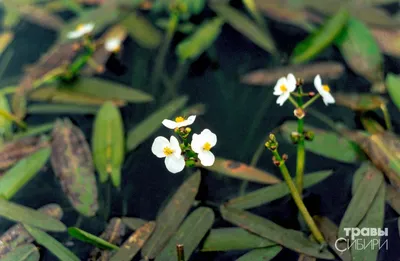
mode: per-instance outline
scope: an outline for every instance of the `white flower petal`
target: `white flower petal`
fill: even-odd
[[[67,35],[67,38],[71,39],[75,39],[81,37],[83,34],[79,31],[71,31],[73,32],[69,32]]]
[[[290,94],[288,91],[287,93],[285,93],[279,96],[277,100],[277,105],[278,103],[281,107],[283,105],[285,101],[289,98]]]
[[[186,121],[187,123],[187,125],[185,126],[193,124],[196,118],[196,115],[192,115],[188,117]]]
[[[121,44],[121,43],[120,39],[116,38],[112,38],[108,39],[105,43],[105,49],[110,52],[114,52],[118,50],[120,48]]]
[[[289,75],[288,73],[287,79],[288,85],[292,85],[296,86],[297,81],[295,77],[291,72]]]
[[[185,166],[185,161],[183,157],[182,156],[178,157],[174,156],[176,155],[172,155],[165,158],[165,164],[167,169],[172,173],[177,173],[183,170]]]
[[[197,153],[201,152],[203,148],[205,142],[202,135],[199,135],[195,133],[195,134],[192,135],[192,138],[191,147],[194,152]]]
[[[205,166],[212,166],[214,164],[215,158],[214,154],[213,153],[209,151],[204,150],[198,154],[198,156],[200,160],[202,165]]]
[[[177,124],[176,122],[171,120],[166,119],[162,121],[162,124],[166,127],[170,129],[174,129],[177,128]]]
[[[335,99],[334,98],[329,92],[325,92],[323,96],[323,102],[326,103],[324,104],[328,106],[328,104],[333,104],[335,103]]]
[[[283,93],[281,89],[281,86],[284,85],[286,86],[287,85],[287,81],[285,77],[283,77],[279,79],[276,84],[274,88],[274,91],[273,95],[281,95]]]
[[[165,147],[169,146],[170,144],[170,142],[165,137],[159,136],[157,137],[156,137],[152,145],[152,147],[151,149],[153,154],[157,156],[158,158],[162,158],[166,156],[165,155],[163,151]]]
[[[211,147],[215,146],[217,142],[217,138],[216,134],[215,134],[208,129],[204,129],[201,133],[202,137],[203,137],[204,141],[210,143]]]
[[[318,74],[314,79],[314,85],[318,92],[321,93],[323,90],[322,85],[322,81],[320,75]]]
[[[87,23],[89,24],[85,24],[83,30],[85,34],[92,32],[94,28],[94,23]]]
[[[179,156],[181,156],[181,148],[179,142],[175,136],[171,136],[170,139],[170,148],[174,151],[174,155],[178,157]]]

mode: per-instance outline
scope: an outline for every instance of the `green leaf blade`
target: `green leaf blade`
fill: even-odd
[[[386,86],[388,90],[389,95],[393,102],[400,111],[400,76],[390,73],[389,73],[386,79]]]
[[[18,247],[4,257],[3,256],[2,261],[39,261],[40,257],[39,251],[37,247],[32,244],[27,244]]]
[[[249,261],[260,260],[267,261],[271,260],[277,255],[278,255],[282,248],[281,246],[273,246],[268,248],[256,249],[251,251],[240,257],[237,261]]]
[[[89,243],[97,247],[102,249],[113,250],[117,250],[120,248],[119,247],[112,244],[103,239],[85,231],[75,227],[72,227],[68,228],[68,234],[72,237],[84,242]]]

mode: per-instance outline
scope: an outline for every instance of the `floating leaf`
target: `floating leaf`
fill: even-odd
[[[343,74],[344,70],[344,66],[340,63],[334,62],[317,62],[312,64],[300,65],[290,65],[283,67],[267,69],[260,69],[249,73],[245,75],[241,78],[241,82],[246,84],[255,85],[274,85],[282,77],[292,73],[297,77],[303,79],[307,83],[313,82],[314,78],[318,73],[324,80],[331,80],[339,78]]]
[[[27,112],[30,114],[96,114],[98,110],[98,106],[82,105],[76,106],[78,105],[72,104],[36,104],[32,105],[27,108]]]
[[[370,28],[371,32],[380,48],[385,54],[390,55],[397,57],[400,57],[400,48],[399,50],[400,42],[400,30],[386,30],[381,28],[377,28],[373,27],[374,28]]]
[[[146,223],[138,228],[123,244],[117,252],[112,257],[109,261],[131,261],[143,246],[152,233],[155,228],[156,224],[156,223],[152,221],[147,223]]]
[[[173,261],[178,260],[176,248],[177,244],[184,244],[185,260],[187,261],[197,247],[200,242],[207,232],[211,227],[214,222],[214,213],[210,208],[200,207],[193,212],[185,220],[173,237],[169,241],[161,253],[156,257],[155,261]]]
[[[53,128],[54,124],[52,123],[45,123],[47,124],[43,124],[34,126],[29,126],[29,127],[26,131],[14,133],[13,137],[12,141],[15,141],[24,138],[33,136],[51,131]]]
[[[355,111],[368,111],[372,110],[379,109],[387,103],[387,100],[380,96],[375,94],[365,93],[334,93],[336,104],[347,107]]]
[[[400,192],[396,190],[393,186],[389,185],[386,185],[386,200],[391,207],[400,215]]]
[[[157,225],[154,232],[143,247],[141,253],[143,258],[148,259],[152,259],[156,257],[176,231],[187,214],[193,203],[199,188],[201,178],[201,174],[199,171],[194,174],[181,185],[170,200],[166,206],[157,217],[156,222]]]
[[[389,73],[386,79],[386,86],[388,90],[389,95],[393,102],[400,111],[400,76]]]
[[[92,138],[93,160],[100,177],[100,181],[103,183],[107,181],[110,175],[112,182],[115,187],[119,188],[121,180],[121,169],[124,158],[125,141],[124,140],[124,128],[121,115],[119,109],[114,106],[111,102],[106,102],[101,108],[98,113],[95,120],[94,125]]]
[[[130,130],[127,135],[127,142],[126,146],[128,151],[134,150],[138,146],[144,141],[154,134],[159,128],[162,124],[160,123],[165,119],[169,119],[179,110],[187,103],[188,97],[186,96],[182,96],[165,105],[165,106],[154,112],[144,120],[140,123],[133,129]]]
[[[111,250],[118,250],[119,248],[113,244],[110,243],[103,239],[85,231],[75,227],[71,227],[67,229],[70,236],[84,242],[89,243],[99,248]]]
[[[320,245],[307,239],[301,232],[284,228],[266,219],[248,212],[231,208],[221,207],[221,212],[224,219],[236,225],[244,228],[252,232],[277,243],[296,252],[324,259],[334,259],[334,256],[327,250],[320,250]]]
[[[259,260],[268,261],[273,259],[282,249],[282,247],[280,246],[273,246],[271,247],[259,249],[256,249],[249,252],[237,259],[237,261],[250,261]]]
[[[264,31],[256,24],[242,13],[226,4],[214,4],[209,7],[214,11],[235,29],[248,38],[257,45],[262,48],[266,51],[272,53],[276,53],[276,49],[275,44],[273,40],[268,32]]]
[[[245,195],[229,200],[226,206],[231,208],[244,209],[248,209],[260,206],[290,194],[290,191],[285,183],[280,183],[278,184],[259,189],[251,192]],[[318,183],[327,178],[332,174],[332,170],[328,170],[307,174],[304,177],[304,188],[310,187]]]
[[[11,252],[7,255],[2,258],[2,261],[17,261],[15,260],[22,261],[39,261],[40,257],[39,251],[37,247],[35,245],[31,244],[27,244],[16,248]]]
[[[58,258],[59,260],[64,261],[80,261],[80,259],[74,254],[69,250],[66,248],[58,241],[46,233],[40,230],[30,226],[24,224],[25,229],[29,232],[38,244],[42,245]]]
[[[217,157],[213,165],[208,167],[200,165],[198,166],[204,168],[208,170],[222,174],[231,177],[263,184],[276,184],[282,181],[271,174],[254,167],[248,165],[243,163]]]
[[[202,252],[219,251],[244,250],[258,248],[263,248],[272,246],[276,245],[276,243],[240,228],[221,228],[217,229],[212,229],[208,235],[205,239],[201,249]]]
[[[61,232],[66,230],[65,225],[60,221],[40,212],[27,207],[10,202],[0,197],[0,215],[5,218],[17,222],[22,222],[20,223],[31,225],[44,230],[57,232]]]
[[[217,17],[207,21],[203,22],[203,24],[198,27],[194,33],[190,36],[186,38],[177,45],[176,50],[177,55],[182,62],[189,59],[195,60],[205,51],[211,46],[220,34],[224,23],[222,19]]]
[[[139,218],[127,217],[123,217],[122,220],[123,223],[132,230],[136,230],[148,223],[149,221],[144,220]]]
[[[93,162],[89,146],[81,130],[72,124],[70,120],[66,119],[64,120],[57,120],[52,133],[53,140],[52,147],[51,164],[56,175],[59,179],[63,190],[73,207],[84,216],[94,216],[98,209],[98,196],[95,176],[94,171]]]

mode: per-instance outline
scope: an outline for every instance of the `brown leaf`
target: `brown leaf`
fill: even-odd
[[[380,108],[387,103],[387,100],[379,95],[367,93],[345,93],[340,92],[332,94],[335,96],[336,104],[347,107],[355,111],[366,111],[378,109]]]
[[[59,31],[64,25],[64,20],[59,17],[50,13],[39,7],[36,7],[32,5],[25,5],[20,8],[20,11],[24,18],[43,27]]]
[[[391,30],[380,28],[372,27],[371,30],[372,33],[381,49],[385,54],[400,57],[400,30]]]

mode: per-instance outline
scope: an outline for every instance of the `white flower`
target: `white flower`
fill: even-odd
[[[115,37],[114,37],[106,40],[105,45],[105,49],[110,52],[118,52],[120,50],[121,46],[121,40],[119,38]]]
[[[192,150],[196,153],[197,153],[202,165],[205,166],[211,166],[214,164],[215,158],[214,154],[209,150],[216,145],[217,141],[217,136],[208,129],[204,129],[200,134],[193,134],[191,145]]]
[[[172,173],[177,173],[183,170],[185,166],[185,162],[184,158],[181,154],[181,150],[180,145],[176,137],[171,136],[169,141],[164,137],[159,136],[155,138],[152,146],[152,150],[153,154],[160,158],[165,158],[165,164],[167,169]]]
[[[173,129],[182,127],[190,125],[195,121],[196,117],[196,116],[194,115],[190,116],[185,120],[182,116],[176,117],[175,121],[170,120],[166,119],[162,121],[162,124],[166,127],[170,129]]]
[[[274,95],[279,96],[277,100],[277,105],[278,103],[281,107],[283,105],[285,101],[289,98],[291,92],[293,92],[296,88],[296,80],[293,74],[289,74],[287,75],[289,76],[280,78],[274,88]]]
[[[319,93],[322,96],[324,104],[327,105],[331,103],[335,103],[335,100],[333,96],[331,95],[329,86],[327,85],[322,85],[322,83],[320,75],[317,75],[314,80],[314,83],[315,87]]]
[[[74,39],[79,38],[87,34],[88,34],[93,31],[94,27],[94,23],[89,23],[85,24],[79,24],[74,31],[72,31],[67,34],[67,37],[70,39]]]

